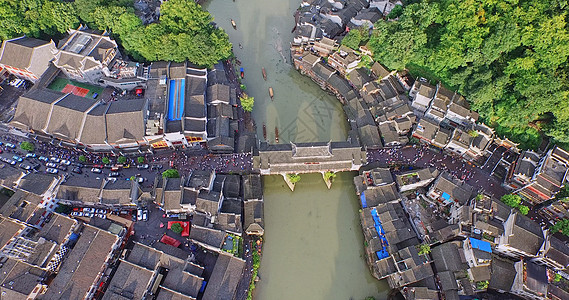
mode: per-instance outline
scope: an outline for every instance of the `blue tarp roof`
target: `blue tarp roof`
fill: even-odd
[[[490,253],[492,252],[491,245],[489,242],[480,240],[473,238],[469,238],[470,240],[470,242],[473,248]]]
[[[387,247],[389,244],[385,236],[385,233],[381,224],[376,208],[374,208],[370,211],[375,224],[375,228],[378,234],[380,241],[381,239],[382,248],[381,250],[376,252],[376,256],[377,255],[379,260],[386,258],[390,255],[387,251]]]
[[[78,240],[79,236],[78,234],[74,233],[73,233],[69,236],[69,240],[71,241],[75,241]]]
[[[450,195],[445,192],[444,191],[441,197],[446,201],[449,202],[450,200]]]
[[[366,195],[362,192],[360,196],[361,201],[362,205],[362,208],[367,208],[367,204],[365,196]]]

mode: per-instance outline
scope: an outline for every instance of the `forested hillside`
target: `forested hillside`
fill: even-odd
[[[569,86],[568,77],[569,34],[567,24],[568,0],[423,0],[405,7],[398,18],[378,22],[367,44],[373,51],[375,58],[390,68],[399,69],[407,68],[420,74],[432,75],[467,97],[486,123],[495,126],[499,134],[504,134],[530,146],[537,146],[538,129],[561,143],[569,143]]]
[[[227,34],[221,29],[216,28],[211,24],[213,20],[211,15],[191,0],[170,0],[162,4],[160,22],[144,26],[134,12],[132,0],[77,0],[73,2],[68,2],[53,0],[0,0],[0,39],[4,40],[24,34],[34,37],[48,37],[60,35],[66,32],[68,28],[76,28],[80,23],[87,24],[90,28],[102,30],[109,30],[114,38],[118,40],[126,53],[139,60],[154,61],[158,60],[181,61],[187,60],[202,66],[211,66],[221,59],[225,59],[231,55],[231,45],[228,40]]]

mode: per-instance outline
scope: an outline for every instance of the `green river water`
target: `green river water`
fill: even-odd
[[[307,299],[345,299],[362,300],[369,295],[378,300],[387,298],[388,287],[385,282],[379,282],[371,276],[364,259],[363,238],[358,215],[358,202],[352,182],[355,173],[340,173],[336,178],[331,189],[327,189],[320,174],[303,175],[294,192],[290,191],[280,176],[264,176],[265,224],[265,242],[259,275],[261,279],[257,284],[254,295],[254,300]],[[278,126],[280,143],[346,140],[348,126],[339,101],[321,89],[308,78],[301,75],[291,66],[289,49],[294,23],[293,14],[301,0],[210,0],[203,6],[214,16],[216,24],[226,30],[234,47],[234,53],[244,69],[247,92],[255,98],[253,116],[257,124],[259,139],[263,138],[262,125],[266,124],[268,141],[274,142],[274,127]],[[274,100],[269,99],[268,87],[274,88]],[[263,80],[261,70],[264,66],[267,73],[267,81]],[[237,31],[231,27],[231,18],[237,23]]]

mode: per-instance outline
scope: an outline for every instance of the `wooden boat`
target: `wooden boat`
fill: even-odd
[[[265,123],[263,123],[263,137],[266,141],[267,137],[267,134],[266,127]]]
[[[240,69],[240,75],[243,80],[244,77],[244,69],[242,66]]]
[[[272,87],[269,87],[269,94],[271,99],[273,99],[274,95],[274,93]]]
[[[275,127],[275,139],[276,143],[279,143],[279,136],[278,127]]]
[[[232,27],[236,30],[236,24],[234,20],[232,19],[231,18],[231,23]]]
[[[262,70],[262,74],[265,81],[267,80],[267,77],[265,68],[263,66]]]

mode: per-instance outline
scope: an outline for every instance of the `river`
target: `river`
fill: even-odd
[[[364,259],[363,238],[358,215],[359,207],[352,180],[355,173],[341,173],[336,177],[331,190],[327,189],[320,174],[303,175],[294,192],[290,191],[280,176],[264,176],[265,222],[265,242],[259,275],[262,279],[256,284],[254,300],[286,300],[293,299],[362,300],[369,295],[378,300],[387,298],[388,284],[376,280],[371,276]],[[301,75],[290,64],[289,44],[292,39],[291,30],[295,24],[293,14],[301,0],[210,0],[203,6],[214,16],[216,24],[226,30],[234,47],[234,52],[245,72],[244,82],[248,94],[255,98],[253,116],[257,124],[259,138],[263,139],[262,124],[266,124],[268,141],[274,142],[274,127],[278,126],[280,143],[346,140],[348,127],[341,105],[338,100],[321,89],[308,78]],[[274,100],[269,99],[268,87],[274,88]],[[267,73],[267,82],[263,79],[261,70],[264,66]],[[231,18],[237,23],[237,31],[231,27]]]

